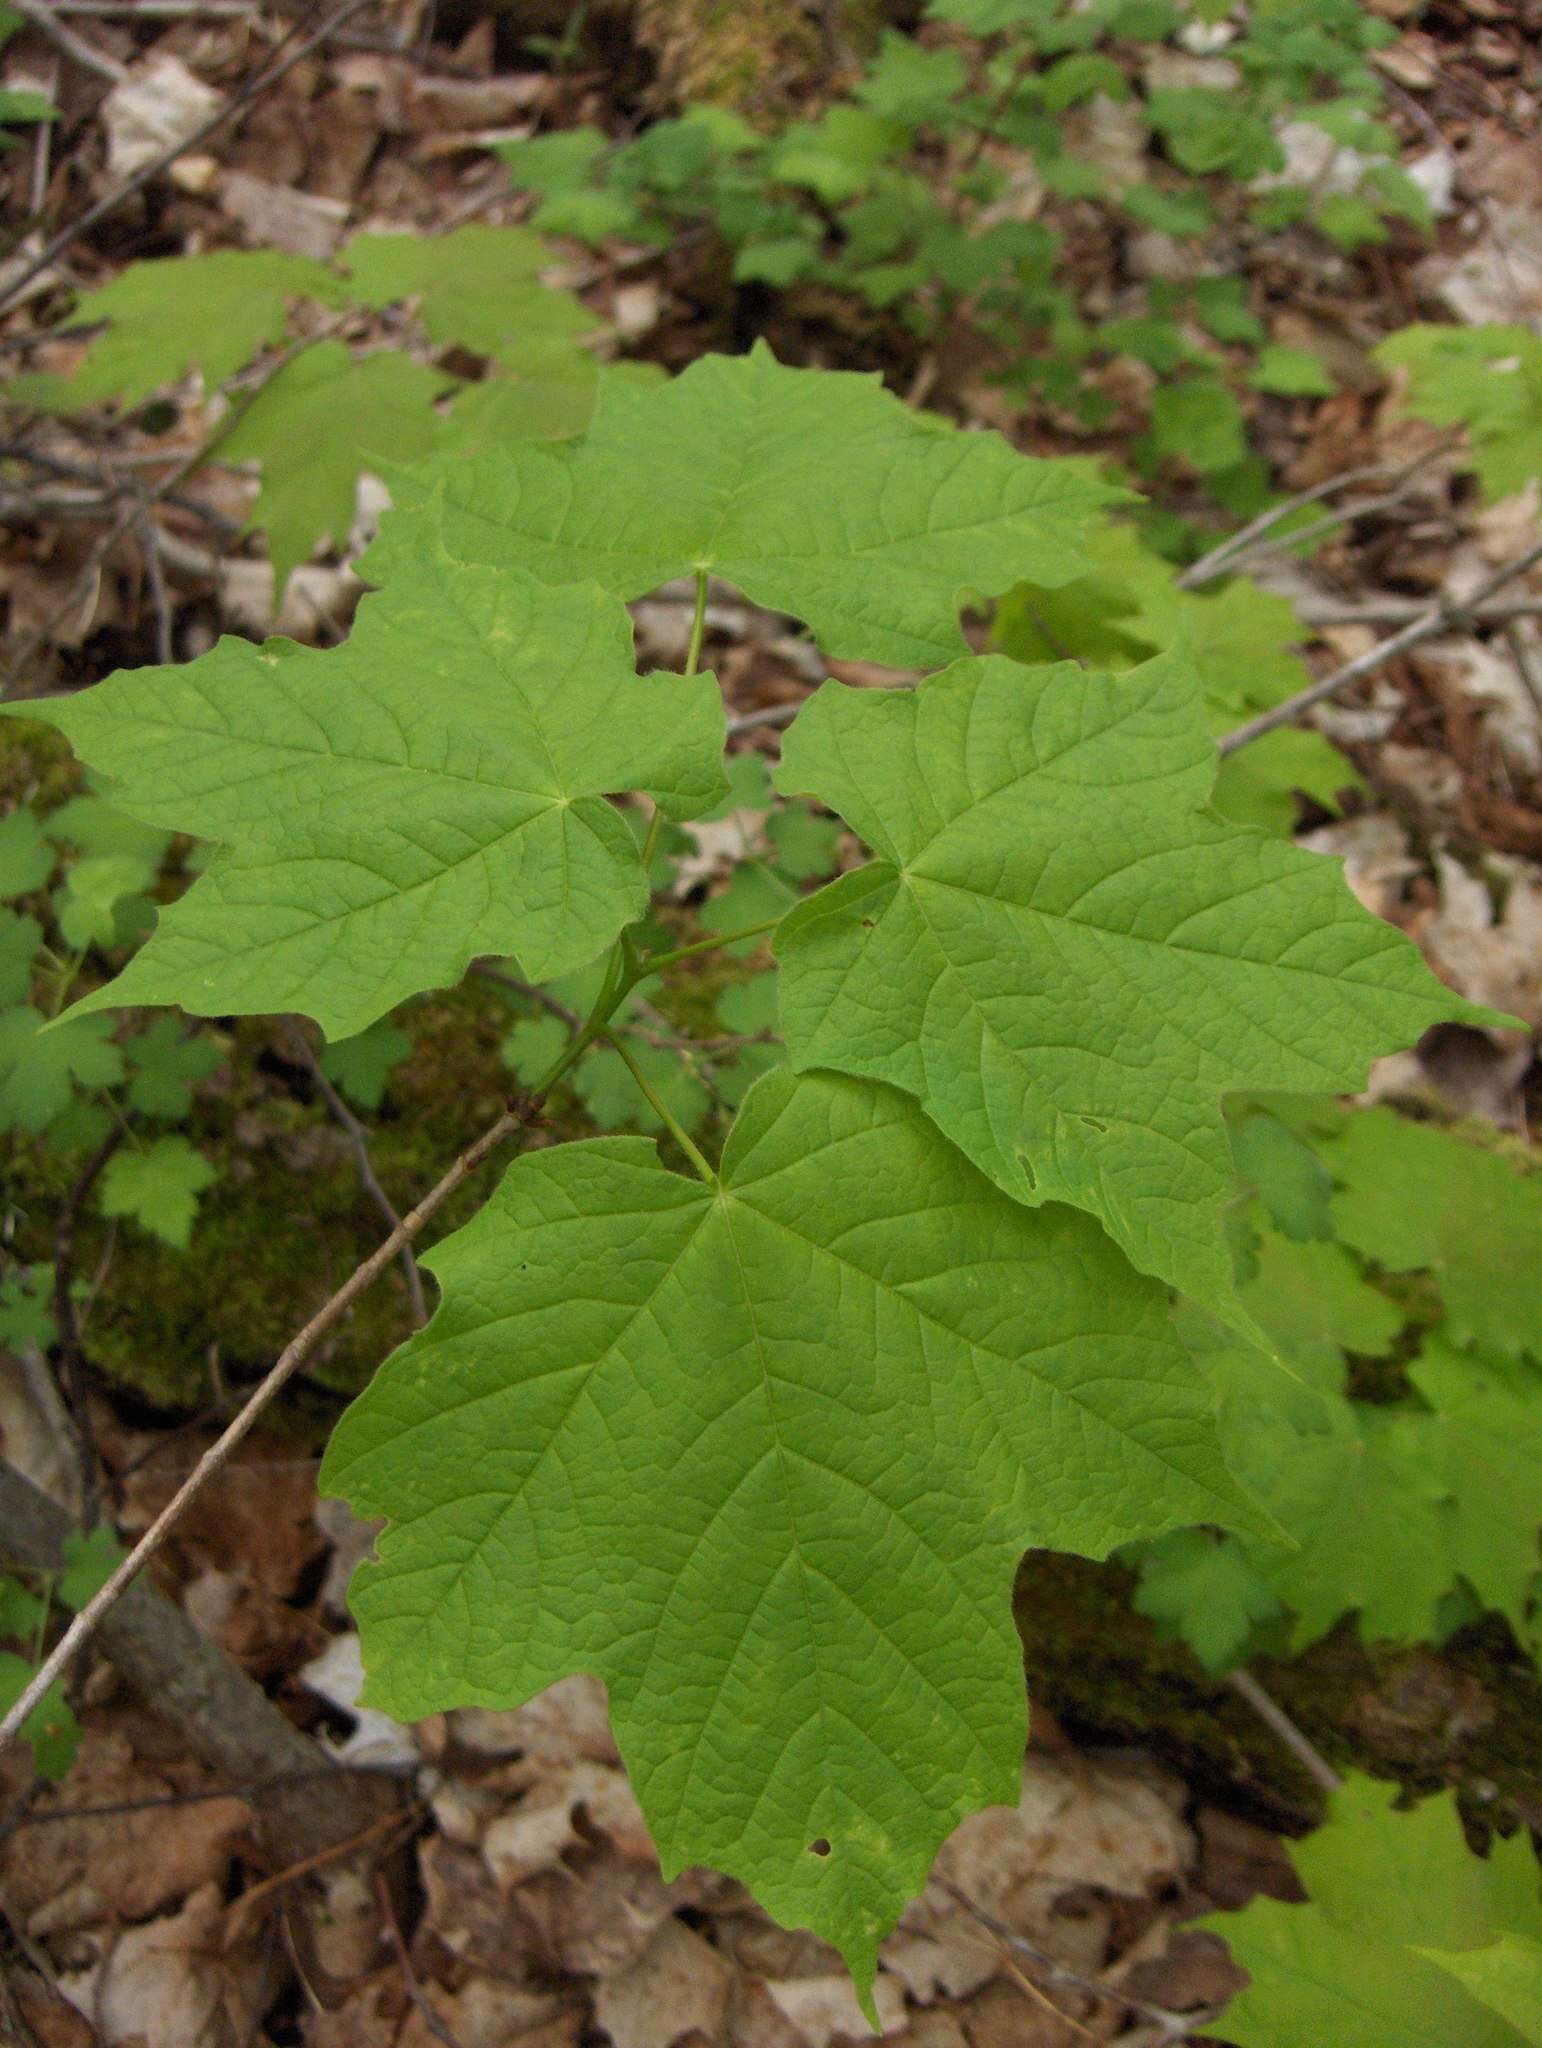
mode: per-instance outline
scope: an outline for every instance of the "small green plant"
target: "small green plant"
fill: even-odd
[[[0,1643],[17,1643],[17,1649],[0,1649],[0,1712],[17,1702],[36,1669],[54,1605],[75,1613],[90,1599],[121,1560],[122,1552],[110,1531],[99,1528],[86,1534],[72,1534],[65,1538],[63,1568],[57,1573],[0,1574]],[[81,1730],[61,1681],[50,1688],[22,1725],[22,1738],[30,1750],[34,1772],[53,1783],[67,1775],[79,1745]]]
[[[602,367],[585,343],[604,325],[577,298],[538,281],[553,257],[545,242],[523,230],[472,225],[430,240],[406,233],[361,233],[344,246],[334,266],[273,250],[219,252],[136,262],[76,303],[70,326],[100,329],[71,375],[16,379],[8,395],[38,408],[71,411],[107,402],[132,410],[195,371],[210,394],[266,351],[291,343],[290,350],[215,434],[211,450],[223,462],[254,461],[261,469],[261,487],[247,523],[266,532],[279,596],[291,572],[323,539],[341,545],[353,524],[358,476],[370,461],[407,462],[441,449],[470,451],[511,438],[560,438],[582,431],[592,410]],[[359,353],[315,324],[323,310],[339,325],[351,315],[409,305],[431,349],[457,348],[485,358],[487,375],[471,380],[387,346]],[[311,308],[306,330],[297,329],[298,308]]]
[[[1530,1269],[1542,1244],[1542,1178],[1524,1159],[1468,1133],[1415,1122],[1382,1108],[1349,1114],[1330,1101],[1238,1105],[1231,1138],[1243,1190],[1231,1215],[1241,1300],[1295,1376],[1216,1332],[1190,1331],[1218,1395],[1221,1432],[1231,1470],[1276,1520],[1271,1536],[1178,1533],[1144,1549],[1137,1605],[1190,1643],[1209,1670],[1227,1670],[1260,1648],[1302,1649],[1351,1612],[1368,1638],[1437,1642],[1484,1610],[1503,1614],[1520,1643],[1534,1642],[1539,1560],[1532,1470],[1542,1449],[1542,1406],[1535,1383],[1542,1352],[1542,1318],[1533,1295],[1507,1277]]]
[[[1205,1925],[1224,1937],[1252,1980],[1224,2014],[1225,2033],[1243,2048],[1297,2048],[1306,2041],[1332,2041],[1336,2048],[1385,2048],[1392,2042],[1425,2048],[1535,2048],[1542,2039],[1542,1920],[1537,1863],[1525,1833],[1493,1838],[1485,1859],[1468,1851],[1454,1793],[1447,1792],[1399,1812],[1396,1788],[1353,1778],[1331,1797],[1328,1823],[1292,1851],[1309,1899],[1304,1905],[1257,1898],[1240,1913],[1215,1915]]]
[[[1542,473],[1542,341],[1526,327],[1508,326],[1444,327],[1420,323],[1391,335],[1376,351],[1382,365],[1408,374],[1405,401],[1408,410],[1434,425],[1466,427],[1475,470],[1486,497],[1493,500],[1523,490]]]
[[[175,1247],[186,1248],[200,1194],[217,1178],[213,1166],[184,1135],[164,1128],[186,1118],[193,1088],[220,1064],[220,1049],[209,1033],[164,1016],[123,1035],[109,1017],[57,1019],[88,962],[120,963],[150,928],[155,915],[152,894],[165,868],[172,837],[122,814],[95,794],[82,794],[41,817],[30,807],[17,808],[0,825],[0,893],[13,907],[0,908],[0,1130],[14,1147],[40,1148],[83,1162],[117,1130],[123,1141],[99,1173],[94,1196],[103,1215],[127,1217]],[[0,1294],[0,1337],[52,1340],[53,1332],[38,1274],[10,1273]]]
[[[1208,1386],[1169,1311],[1176,1285],[1230,1342],[1260,1330],[1233,1277],[1227,1217],[1235,1186],[1222,1098],[1265,1086],[1324,1091],[1360,1086],[1368,1060],[1442,1020],[1497,1021],[1437,984],[1408,940],[1360,909],[1332,864],[1209,810],[1215,763],[1204,684],[1187,652],[1170,648],[1124,672],[969,654],[960,609],[1028,580],[1043,592],[1093,573],[1085,541],[1118,495],[1078,462],[1041,462],[909,412],[869,378],[784,369],[763,348],[745,359],[706,358],[666,386],[607,385],[584,438],[432,462],[404,475],[366,567],[378,586],[340,649],[225,643],[186,667],[141,669],[42,707],[138,821],[214,841],[212,860],[112,982],[83,996],[53,1028],[66,1033],[124,1006],[176,1003],[195,1016],[300,1011],[346,1042],[489,955],[531,986],[568,974],[576,1028],[530,1085],[537,1103],[597,1046],[614,1054],[672,1148],[613,1134],[529,1153],[472,1223],[432,1250],[443,1304],[348,1412],[329,1445],[322,1484],[391,1523],[353,1590],[374,1701],[406,1717],[465,1702],[505,1707],[577,1668],[597,1672],[666,1870],[706,1862],[743,1877],[777,1915],[837,1943],[866,1991],[879,1944],[959,1816],[1014,1792],[1024,1731],[1020,1659],[1007,1593],[1025,1544],[1097,1554],[1183,1526],[1272,1538],[1276,1524],[1229,1472]],[[724,707],[699,658],[711,576],[803,619],[828,653],[937,670],[913,690],[823,686],[789,731],[776,788],[805,802],[768,905],[742,927],[658,938],[649,887],[666,833],[724,804]],[[752,945],[773,931],[784,1061],[750,1085],[714,1159],[637,1052],[630,998],[698,953]],[[624,601],[684,574],[697,593],[685,674],[637,675]],[[810,895],[838,819],[872,856]]]
[[[1157,278],[1115,317],[1088,321],[1065,279],[1056,205],[1098,201],[1117,235],[1149,230],[1196,245],[1220,228],[1248,242],[1304,225],[1345,250],[1386,238],[1388,218],[1428,225],[1426,200],[1396,164],[1396,136],[1376,118],[1383,87],[1369,59],[1395,32],[1356,0],[1265,0],[1222,37],[1227,84],[1150,84],[1193,59],[1184,46],[1195,12],[1170,0],[1026,0],[1020,5],[935,0],[931,46],[890,30],[851,97],[770,136],[722,108],[694,106],[619,145],[589,127],[498,145],[517,187],[537,195],[536,228],[597,243],[609,237],[673,244],[708,234],[729,251],[736,284],[836,288],[932,342],[966,319],[994,348],[996,380],[1023,395],[1039,394],[1098,425],[1111,410],[1096,373],[1113,358],[1130,357],[1155,373],[1148,432],[1135,454],[1148,475],[1172,463],[1205,477],[1223,504],[1244,515],[1263,503],[1268,479],[1248,456],[1239,388],[1294,397],[1333,390],[1325,365],[1307,350],[1270,346],[1236,279],[1198,274],[1184,285]],[[1094,114],[1100,102],[1132,117],[1138,166],[1099,150]],[[1296,182],[1292,164],[1310,163],[1310,182]]]

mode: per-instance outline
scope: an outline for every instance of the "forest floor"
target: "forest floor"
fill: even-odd
[[[80,1752],[60,1784],[34,1784],[14,1754],[0,1768],[0,2040],[177,2048],[304,2041],[316,2048],[832,2047],[870,2035],[835,1952],[772,1923],[730,1879],[696,1870],[665,1882],[610,1737],[602,1689],[575,1677],[517,1712],[460,1711],[406,1728],[358,1706],[358,1650],[343,1591],[373,1532],[316,1492],[318,1445],[343,1396],[412,1325],[406,1278],[393,1275],[331,1339],[277,1417],[206,1489],[157,1561],[156,1580],[328,1754],[390,1786],[392,1804],[330,1850],[282,1864],[263,1828],[261,1786],[231,1782],[103,1660],[79,1684]],[[1184,1923],[1258,1894],[1300,1897],[1285,1844],[1321,1815],[1321,1760],[1463,1794],[1468,1818],[1542,1827],[1542,1682],[1492,1616],[1431,1647],[1365,1646],[1348,1620],[1304,1654],[1249,1667],[1310,1755],[1305,1765],[1243,1687],[1217,1681],[1130,1606],[1123,1567],[1031,1557],[1017,1589],[1033,1718],[1021,1804],[968,1821],[944,1850],[936,1882],[885,1946],[878,2013],[903,2048],[1071,2048],[1076,2041],[1225,2041],[1220,2011],[1242,1980],[1219,1940]],[[1409,156],[1442,155],[1457,199],[1429,241],[1394,236],[1318,281],[1302,270],[1254,279],[1279,341],[1332,357],[1334,396],[1260,397],[1249,429],[1281,489],[1296,491],[1421,457],[1402,484],[1313,554],[1248,561],[1318,619],[1310,660],[1325,674],[1432,595],[1465,589],[1536,535],[1537,488],[1485,508],[1443,437],[1397,410],[1369,347],[1416,316],[1536,323],[1542,316],[1542,185],[1534,10],[1496,0],[1418,8],[1389,0],[1391,120]],[[86,231],[0,327],[0,362],[34,342],[61,282],[99,284],[135,258],[230,246],[328,254],[347,225],[389,223],[423,232],[526,215],[486,138],[592,123],[618,134],[673,104],[681,66],[709,67],[720,9],[601,10],[557,69],[520,11],[411,2],[367,7],[171,169]],[[224,1177],[186,1253],[73,1212],[66,1178],[35,1158],[24,1196],[91,1279],[88,1416],[115,1524],[125,1541],[145,1527],[297,1324],[380,1237],[354,1142],[277,1029],[243,1022],[187,1126]],[[1452,625],[1322,716],[1366,785],[1342,818],[1302,811],[1302,837],[1345,858],[1353,887],[1463,993],[1542,1026],[1542,648],[1530,627],[1507,642]],[[226,522],[212,573],[209,521],[162,501],[154,546],[116,480],[164,481],[197,423],[173,406],[159,417],[24,429],[7,414],[3,460],[30,449],[45,465],[6,469],[3,661],[28,696],[208,646],[220,630],[340,639],[360,591],[345,555],[298,571],[277,620],[268,564],[238,529],[255,486],[239,469],[206,472],[200,500]],[[893,390],[1043,454],[1117,447],[1118,425],[1076,437],[1049,409],[1007,411],[965,329],[929,342],[817,290],[743,291],[699,246],[573,254],[565,279],[642,359],[673,368],[764,334],[784,361],[880,370]],[[65,224],[120,181],[136,81],[171,122],[250,82],[289,23],[278,7],[83,9],[11,40],[7,74],[49,90],[61,119],[0,158],[12,216]],[[404,1210],[509,1093],[499,993],[479,982],[426,1004],[367,1144],[375,1172]],[[1450,1028],[1375,1072],[1372,1099],[1425,1102],[1529,1140],[1542,1089],[1529,1039]],[[774,740],[753,718],[808,694],[808,653],[779,618],[727,601],[711,611],[707,649],[754,751]],[[70,1453],[29,1359],[0,1354],[0,1435],[8,1460],[43,1490],[67,1491]],[[73,793],[67,751],[0,734],[0,805]],[[833,89],[817,36],[772,23],[780,103],[807,112]],[[669,604],[636,607],[640,654],[677,666],[690,618]],[[1110,247],[1089,232],[1077,252],[1078,288],[1095,303]],[[675,979],[672,1015],[709,1000],[721,964]],[[710,893],[735,862],[731,833],[703,849],[697,888]],[[70,511],[53,487],[85,481],[91,505]],[[444,1218],[463,1221],[487,1175]]]

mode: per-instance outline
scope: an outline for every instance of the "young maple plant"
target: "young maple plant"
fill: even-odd
[[[869,377],[783,368],[766,351],[700,361],[669,386],[608,385],[587,437],[559,448],[526,444],[404,472],[365,569],[378,587],[339,649],[226,641],[188,666],[139,670],[43,707],[136,819],[217,842],[212,862],[120,977],[71,1012],[171,1002],[199,1015],[301,1011],[341,1038],[494,953],[539,980],[608,956],[593,1010],[542,1084],[555,1083],[639,984],[691,948],[646,954],[638,937],[658,823],[641,846],[612,798],[643,791],[661,820],[700,817],[723,795],[724,712],[715,679],[697,671],[709,576],[802,619],[828,655],[936,670],[913,691],[824,684],[788,734],[778,785],[838,812],[873,856],[784,916],[774,936],[787,1062],[751,1088],[715,1166],[654,1098],[691,1171],[630,1136],[563,1144],[517,1159],[480,1215],[430,1254],[443,1305],[346,1413],[327,1450],[322,1486],[389,1524],[353,1589],[373,1702],[405,1718],[466,1704],[508,1707],[575,1670],[597,1673],[666,1870],[707,1863],[744,1879],[772,1912],[838,1944],[865,1991],[880,1942],[962,1815],[1014,1795],[1026,1721],[1010,1581],[1026,1546],[1094,1554],[1192,1524],[1274,1530],[1226,1468],[1207,1386],[1170,1315],[1173,1289],[1246,1335],[1221,1223],[1233,1179],[1220,1104],[1230,1090],[1353,1090],[1369,1062],[1442,1020],[1495,1021],[1438,984],[1407,939],[1357,906],[1335,863],[1225,821],[1206,807],[1217,764],[1196,676],[1179,648],[1121,676],[966,654],[960,600],[1085,576],[1084,535],[1118,493],[1074,461],[1039,461],[906,410]],[[685,675],[637,675],[624,603],[679,575],[696,579],[696,618]]]

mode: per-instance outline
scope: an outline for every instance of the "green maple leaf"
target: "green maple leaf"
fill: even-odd
[[[1462,1353],[1438,1336],[1427,1338],[1408,1376],[1435,1413],[1428,1430],[1434,1446],[1432,1461],[1448,1492],[1447,1541],[1453,1572],[1464,1576],[1485,1606],[1503,1613],[1524,1641],[1529,1600],[1542,1558],[1539,1554],[1537,1474],[1542,1467],[1542,1388],[1531,1368]]]
[[[1146,547],[1131,526],[1105,521],[1086,536],[1091,572],[1050,591],[1024,582],[1012,589],[996,609],[994,644],[1017,659],[1037,663],[1070,656],[1117,673],[1177,645],[1186,647],[1202,683],[1207,723],[1212,734],[1221,735],[1304,687],[1311,677],[1294,651],[1307,634],[1289,601],[1240,577],[1198,593],[1181,588],[1174,568]],[[1329,810],[1338,809],[1343,791],[1365,787],[1353,765],[1319,733],[1286,729],[1267,735],[1221,762],[1213,797],[1215,807],[1232,821],[1282,833],[1295,830],[1298,789]]]
[[[119,1150],[103,1169],[97,1202],[102,1214],[109,1217],[127,1216],[176,1249],[186,1249],[201,1193],[218,1178],[217,1170],[185,1137],[173,1133],[157,1139],[144,1150]]]
[[[70,1016],[52,1025],[37,1010],[23,1006],[0,1013],[0,1127],[40,1133],[71,1104],[76,1086],[88,1089],[115,1085],[124,1078],[123,1055],[112,1041],[113,1019]]]
[[[336,275],[319,262],[275,250],[222,250],[198,255],[133,262],[106,285],[79,298],[71,325],[109,323],[71,377],[27,380],[27,402],[71,409],[113,399],[132,406],[197,367],[208,390],[221,384],[262,349],[284,339],[291,300],[308,297],[330,306],[347,304],[347,293]]]
[[[68,1773],[79,1744],[82,1731],[69,1705],[63,1681],[57,1681],[47,1692],[22,1725],[20,1736],[31,1748],[33,1765],[39,1775],[56,1783]],[[12,1652],[0,1652],[0,1708],[9,1709],[19,1698],[34,1676],[34,1666]]]
[[[1239,1913],[1216,1915],[1199,1924],[1224,1938],[1253,1981],[1228,2007],[1221,2025],[1239,2048],[1302,2048],[1305,2043],[1330,2043],[1335,2048],[1523,2048],[1528,2037],[1460,1982],[1477,1958],[1505,1933],[1534,1944],[1542,1934],[1535,1859],[1524,1834],[1494,1842],[1487,1861],[1467,1849],[1453,1793],[1444,1793],[1403,1814],[1393,1810],[1398,1789],[1354,1777],[1331,1796],[1328,1822],[1292,1852],[1310,1900],[1302,1906],[1258,1897]],[[1449,1970],[1453,1954],[1464,1967]]]
[[[1362,910],[1328,860],[1220,821],[1202,810],[1214,769],[1194,671],[1182,658],[1157,659],[1118,679],[1065,665],[1031,669],[994,657],[961,661],[907,693],[824,685],[787,734],[778,785],[836,810],[879,856],[790,911],[778,933],[784,1035],[795,1067],[832,1066],[906,1087],[969,1156],[1021,1202],[1067,1201],[1096,1214],[1139,1267],[1210,1303],[1230,1300],[1232,1280],[1220,1214],[1234,1187],[1220,1098],[1251,1086],[1348,1091],[1362,1086],[1368,1062],[1446,1016],[1488,1021],[1437,983],[1408,939]]]
[[[296,357],[258,393],[219,448],[221,462],[259,461],[262,485],[245,524],[265,529],[279,596],[293,568],[307,560],[323,538],[342,546],[355,519],[358,479],[373,457],[407,462],[429,454],[440,436],[441,422],[432,404],[454,380],[388,348],[357,358],[341,341],[321,341]]]
[[[1294,1614],[1290,1640],[1296,1650],[1313,1643],[1347,1613],[1358,1612],[1366,1640],[1424,1641],[1438,1639],[1440,1606],[1454,1579],[1440,1438],[1431,1417],[1401,1409],[1368,1407],[1284,1380],[1278,1367],[1258,1353],[1232,1350],[1209,1362],[1208,1371],[1221,1392],[1221,1430],[1229,1467],[1275,1519],[1282,1538],[1244,1539],[1251,1563]]]
[[[133,1071],[127,1092],[128,1106],[144,1115],[170,1121],[182,1120],[191,1108],[193,1085],[211,1075],[221,1064],[221,1052],[208,1036],[198,1033],[189,1036],[185,1024],[170,1015],[156,1018],[144,1032],[126,1042],[123,1049]]]
[[[391,478],[398,504],[366,558],[364,572],[382,581],[423,551],[425,526],[459,559],[525,570],[557,584],[590,576],[628,600],[678,576],[709,570],[763,604],[806,619],[825,652],[908,666],[947,661],[964,646],[957,611],[965,590],[999,591],[1024,574],[1049,585],[1081,570],[1078,534],[1096,508],[1123,496],[1081,467],[1020,457],[993,433],[964,434],[913,413],[867,376],[786,369],[760,344],[748,358],[705,357],[661,387],[606,379],[592,427],[581,443],[557,448],[518,446],[469,460],[447,458]]]
[[[1095,1553],[1179,1521],[1249,1519],[1215,1452],[1203,1384],[1173,1335],[1160,1291],[1134,1275],[1092,1224],[1061,1208],[1034,1215],[1001,1197],[898,1092],[828,1074],[800,1079],[781,1072],[757,1084],[729,1136],[719,1188],[665,1172],[647,1141],[611,1137],[525,1155],[476,1220],[429,1254],[445,1298],[432,1326],[392,1358],[339,1424],[326,1455],[321,1488],[394,1521],[351,1589],[375,1702],[408,1719],[461,1702],[509,1707],[566,1673],[586,1668],[606,1680],[616,1731],[667,1872],[702,1863],[742,1876],[774,1915],[839,1944],[865,1989],[880,1938],[923,1882],[937,1845],[964,1812],[1015,1796],[1024,1728],[1021,1661],[1006,1594],[1022,1546],[1038,1542]]]
[[[1516,1285],[1516,1275],[1536,1271],[1542,1256],[1542,1171],[1526,1161],[1434,1125],[1418,1123],[1377,1107],[1345,1118],[1318,1141],[1319,1156],[1341,1187],[1332,1204],[1339,1237],[1391,1272],[1429,1269],[1438,1285],[1455,1340],[1510,1354],[1528,1352],[1542,1360],[1542,1297],[1535,1288]]]
[[[35,814],[30,809],[18,808],[0,820],[0,897],[20,897],[44,886],[52,874],[56,857]]]
[[[462,387],[437,428],[435,449],[477,454],[501,448],[511,441],[565,440],[582,433],[592,417],[602,373],[596,360],[586,351],[564,342],[543,343],[532,341],[504,352],[505,373]]]
[[[1251,1110],[1230,1123],[1232,1157],[1239,1177],[1255,1190],[1276,1228],[1298,1243],[1329,1240],[1335,1236],[1331,1205],[1333,1180],[1313,1150],[1271,1114]]]
[[[305,1011],[334,1039],[354,1035],[412,993],[457,982],[473,956],[516,952],[537,977],[590,958],[646,907],[646,886],[633,834],[603,792],[643,786],[670,816],[689,817],[721,791],[722,701],[713,677],[637,676],[627,613],[590,585],[555,590],[518,576],[426,557],[363,605],[348,641],[331,651],[227,639],[191,665],[123,672],[91,691],[25,709],[59,726],[94,764],[115,778],[114,801],[133,816],[222,842],[211,864],[110,986],[86,998],[71,1014],[117,1005],[176,1003],[195,1016]]]
[[[30,989],[33,966],[43,941],[43,929],[36,919],[0,908],[0,1007],[25,1003]]]
[[[1267,1231],[1258,1245],[1255,1274],[1239,1291],[1244,1306],[1306,1382],[1330,1392],[1342,1391],[1346,1351],[1374,1358],[1389,1355],[1405,1319],[1387,1296],[1366,1281],[1354,1259],[1340,1245],[1329,1242],[1296,1242]]]
[[[1179,1530],[1157,1539],[1140,1555],[1140,1582],[1131,1602],[1137,1611],[1158,1622],[1164,1632],[1187,1643],[1208,1673],[1217,1677],[1242,1662],[1255,1629],[1282,1614],[1280,1600],[1241,1544],[1231,1536],[1214,1537],[1200,1530]]]
[[[1476,2002],[1505,2020],[1519,2038],[1534,2048],[1542,2048],[1542,1934],[1503,1933],[1495,1943],[1457,1955],[1434,1948],[1421,1948],[1419,1955],[1456,1979]]]
[[[72,1611],[78,1612],[102,1588],[126,1554],[111,1530],[99,1525],[87,1533],[73,1532],[66,1536],[63,1549],[64,1568],[53,1588],[55,1596]]]
[[[551,246],[525,228],[469,224],[443,235],[423,236],[411,233],[365,233],[350,240],[341,258],[350,276],[350,297],[379,308],[410,297],[419,300],[419,316],[431,340],[440,345],[457,344],[499,360],[530,336],[568,340],[600,329],[605,323],[572,294],[547,288],[537,283],[538,272],[555,261]]]
[[[1521,491],[1542,471],[1542,340],[1521,326],[1452,327],[1418,324],[1392,335],[1373,352],[1383,364],[1406,367],[1411,375],[1406,404],[1416,415],[1436,425],[1466,425],[1472,446],[1475,470],[1488,497],[1497,498]]]

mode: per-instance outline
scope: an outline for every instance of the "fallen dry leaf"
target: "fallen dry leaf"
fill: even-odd
[[[673,1917],[664,1923],[634,1965],[601,1984],[595,1998],[595,2017],[616,2048],[669,2048],[696,2033],[714,2042],[721,2037],[733,1978],[732,1968],[702,1937]]]

